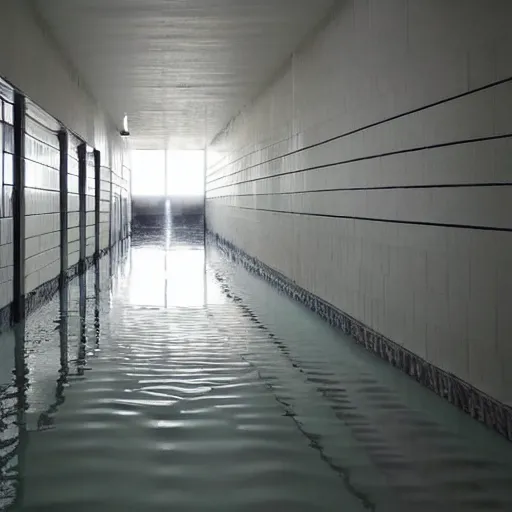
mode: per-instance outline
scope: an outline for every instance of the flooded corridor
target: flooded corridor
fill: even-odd
[[[202,220],[195,226],[176,223],[168,229],[148,228],[135,233],[130,243],[104,259],[29,317],[25,325],[2,334],[0,388],[0,510],[19,511],[335,511],[511,511],[512,457],[509,443],[357,345],[302,306],[273,290],[268,284],[250,274],[211,245],[204,254]]]

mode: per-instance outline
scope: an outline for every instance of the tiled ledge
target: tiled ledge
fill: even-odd
[[[208,240],[217,246],[234,261],[241,264],[249,271],[261,277],[283,293],[301,303],[347,335],[351,335],[355,341],[399,369],[480,422],[512,441],[512,408],[492,398],[461,379],[437,367],[361,323],[320,298],[297,285],[283,275],[241,250],[215,233],[208,232]]]

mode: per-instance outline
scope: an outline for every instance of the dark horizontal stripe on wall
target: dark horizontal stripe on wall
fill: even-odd
[[[427,226],[464,229],[471,229],[483,231],[512,232],[512,228],[502,228],[489,226],[467,225],[463,224],[443,223],[420,221],[415,221],[377,218],[357,216],[339,215],[313,213],[289,211],[273,209],[269,209],[246,207],[230,205],[221,205],[223,206],[245,210],[258,211],[288,215],[303,216],[334,219],[357,220],[382,223]]]
[[[272,196],[320,193],[331,192],[354,191],[379,190],[419,189],[470,188],[475,188],[502,187],[511,186],[512,183],[504,182],[499,182],[495,183],[475,183],[453,184],[412,185],[396,186],[357,187],[321,189],[317,189],[302,191],[281,192],[245,194],[233,194],[211,197],[207,199],[217,199],[233,197],[247,197],[268,196]]]
[[[29,276],[34,273],[45,269],[45,268],[49,267],[54,264],[58,262],[60,262],[60,257],[48,263],[41,267],[39,267],[29,274],[26,275]],[[39,253],[38,255],[34,255],[37,256],[43,253]]]
[[[60,172],[58,167],[54,167],[37,160],[35,160],[29,157],[25,157],[24,160],[27,162],[32,162],[37,164],[43,167],[56,171],[57,173]]]
[[[27,217],[32,217],[48,215],[60,215],[60,211],[58,209],[57,211],[49,212],[38,213],[28,214],[24,215]],[[36,188],[35,190],[37,190]]]
[[[25,188],[26,190],[37,191],[42,191],[50,193],[60,193],[60,190],[58,189],[52,189],[41,187],[31,186],[27,186],[26,184]]]
[[[347,132],[284,154],[244,169],[245,170],[265,164],[315,148],[374,127],[399,119],[403,117],[429,109],[479,92],[511,82],[512,82],[512,76],[511,76],[459,94],[428,104],[394,116],[389,117],[384,119]],[[216,174],[226,167],[252,155],[267,149],[290,139],[288,138],[255,151],[250,152],[208,175],[207,178]],[[226,175],[209,181],[207,179],[207,184],[230,175]]]
[[[56,230],[42,233],[28,237],[25,237],[25,240],[29,240],[34,238],[38,238],[44,236],[57,233],[60,233],[60,229],[58,230]]]
[[[58,245],[46,248],[43,249],[29,257],[27,257],[27,260],[45,253],[52,250],[60,248],[60,244]],[[59,259],[60,261],[60,256]]]
[[[30,114],[28,110],[26,114],[27,119],[45,129],[49,132],[57,135],[59,131],[62,127],[61,123],[54,118],[48,114],[47,115],[53,120],[55,124],[61,125],[58,131],[53,130],[46,124],[36,117],[35,117],[31,115]],[[46,114],[46,113],[47,112],[42,109],[41,110]]]
[[[57,152],[61,151],[60,150],[58,144],[58,142],[56,146],[35,136],[28,132],[25,132],[26,137],[27,137]],[[58,136],[58,132],[54,132],[47,129],[50,134],[55,136],[56,137]]]
[[[309,167],[267,176],[262,176],[226,185],[223,185],[207,190],[207,193],[224,188],[270,179],[317,170],[325,169],[331,167],[353,163],[402,154],[406,154],[441,148],[475,143],[512,138],[512,133],[507,134],[476,138],[459,141],[455,141],[426,146],[388,152],[345,160],[332,163]]]

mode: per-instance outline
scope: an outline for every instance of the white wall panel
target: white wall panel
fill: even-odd
[[[85,222],[86,226],[85,231],[86,249],[85,253],[86,257],[92,257],[95,251],[95,167],[94,152],[93,148],[87,147],[86,164],[85,206]]]
[[[79,210],[80,206],[79,197],[79,175],[78,148],[82,141],[72,134],[68,133],[69,140],[68,141],[68,196],[67,200],[68,220],[68,267],[71,267],[79,262],[80,254],[80,232],[79,228],[80,218]]]
[[[49,114],[70,131],[68,169],[68,258],[70,267],[78,262],[79,255],[78,232],[79,219],[78,188],[78,166],[76,150],[79,143],[84,142],[100,151],[103,165],[106,170],[111,168],[111,146],[123,144],[115,126],[90,93],[83,81],[34,12],[28,0],[10,0],[2,4],[2,14],[0,18],[0,75],[15,86],[41,108],[41,115],[47,120]],[[27,243],[31,253],[46,247],[49,239],[41,238],[49,229],[59,230],[60,226],[55,212],[59,211],[59,188],[58,175],[49,176],[49,170],[36,172],[36,165],[55,169],[58,161],[28,163],[27,170],[27,185],[26,198],[27,214],[26,231]],[[27,275],[27,292],[43,283],[54,270],[55,265],[48,263],[43,270],[39,269]],[[12,300],[11,285],[5,287],[0,282],[0,306]],[[3,205],[10,205],[10,183],[3,183]],[[94,240],[88,230],[87,256],[94,252]],[[110,229],[104,226],[101,247],[109,246],[104,232]],[[87,205],[88,211],[94,212],[94,199],[89,198]],[[13,212],[3,211],[1,216],[9,219]],[[111,210],[104,197],[103,212]],[[33,134],[36,139],[42,138],[45,143],[44,133]],[[40,181],[45,172],[45,185]],[[13,172],[11,164],[7,174]],[[89,215],[89,228],[92,219]]]
[[[9,86],[0,80],[0,183],[2,190],[0,197],[0,308],[4,308],[12,301],[13,293],[13,229],[12,206],[13,171],[14,132],[13,125],[13,91]]]
[[[207,218],[210,229],[352,316],[424,358],[505,402],[512,403],[510,374],[512,323],[503,303],[512,288],[512,274],[507,256],[512,248],[510,153],[512,146],[512,35],[505,20],[512,18],[512,3],[499,0],[491,8],[484,0],[415,2],[406,0],[346,2],[335,19],[317,37],[294,55],[289,66],[267,90],[217,137],[208,152]]]
[[[83,86],[77,73],[70,66],[52,40],[42,29],[34,16],[27,0],[9,0],[2,3],[2,15],[0,19],[0,74],[29,96],[30,98],[90,144],[95,145],[98,134],[110,132],[109,122],[100,111],[95,100]]]
[[[47,281],[58,276],[60,269],[60,180],[59,176],[60,160],[58,133],[61,125],[35,105],[29,101],[27,107],[25,141],[25,221],[26,225],[25,242],[25,292],[29,293]]]

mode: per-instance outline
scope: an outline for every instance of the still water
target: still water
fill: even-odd
[[[2,334],[0,341],[0,511],[220,511],[436,511],[512,511],[512,449],[510,443],[480,425],[325,324],[312,313],[277,292],[211,247],[204,251],[201,225],[188,226],[175,221],[171,229],[148,228],[134,235],[131,244],[106,257],[27,319],[26,324]]]

